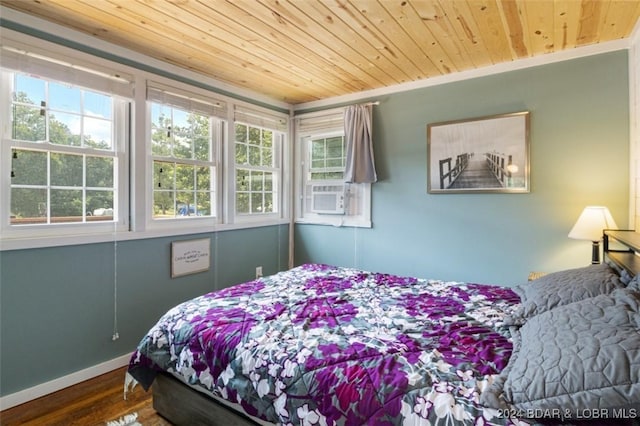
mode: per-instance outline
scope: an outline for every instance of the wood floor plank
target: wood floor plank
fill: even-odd
[[[128,392],[126,401],[124,397],[124,383],[126,368],[124,367],[54,393],[0,412],[0,425],[5,426],[23,425],[28,426],[82,426],[105,425],[107,421],[117,420],[128,414],[137,413],[139,422],[145,426],[171,426],[170,422],[161,417],[152,407],[152,391],[146,392],[139,386]]]

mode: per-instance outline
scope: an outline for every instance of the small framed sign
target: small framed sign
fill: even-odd
[[[198,239],[172,242],[171,251],[171,274],[172,278],[205,271],[209,270],[210,266],[210,238]]]

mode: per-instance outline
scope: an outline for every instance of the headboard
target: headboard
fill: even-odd
[[[603,230],[603,245],[605,261],[609,261],[625,271],[633,278],[640,273],[640,242],[640,234],[632,230]],[[622,248],[614,248],[614,246],[618,247],[622,246]]]

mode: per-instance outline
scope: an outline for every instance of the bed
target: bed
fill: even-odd
[[[315,425],[500,425],[612,420],[619,424],[635,422],[640,415],[640,298],[633,265],[607,257],[607,263],[545,275],[537,280],[512,288],[481,284],[422,279],[312,263],[192,299],[168,310],[141,340],[131,359],[127,375],[147,389],[152,388],[155,410],[174,424],[246,425],[251,424]],[[615,254],[626,260],[635,254],[624,251]]]

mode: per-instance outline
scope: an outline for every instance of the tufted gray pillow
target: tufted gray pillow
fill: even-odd
[[[504,408],[505,401],[525,416],[538,413],[567,418],[603,413],[594,410],[607,410],[608,415],[640,413],[640,293],[627,289],[618,289],[611,293],[591,298],[554,309],[531,318],[519,329],[513,327],[514,351],[507,366],[496,380],[481,396],[481,404],[496,408]]]
[[[580,268],[561,271],[549,274],[513,289],[520,296],[521,305],[513,314],[505,319],[505,325],[521,325],[529,318],[558,306],[564,305],[602,294],[606,294],[618,288],[624,287],[616,271],[606,264],[598,264]]]

